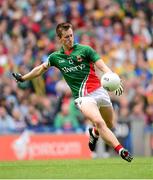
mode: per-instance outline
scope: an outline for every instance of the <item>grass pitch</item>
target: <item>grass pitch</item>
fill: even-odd
[[[57,160],[37,161],[27,161],[5,162],[0,162],[0,179],[153,179],[153,158],[138,158],[136,156],[132,163],[129,163],[119,158],[100,159],[84,160]]]

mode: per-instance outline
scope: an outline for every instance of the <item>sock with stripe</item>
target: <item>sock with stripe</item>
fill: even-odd
[[[113,149],[120,155],[121,155],[121,151],[124,149],[122,145],[120,144],[118,145]]]

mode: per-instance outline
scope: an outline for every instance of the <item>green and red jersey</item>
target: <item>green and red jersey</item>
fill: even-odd
[[[75,98],[81,97],[87,95],[87,94],[92,92],[101,86],[100,81],[95,73],[94,64],[96,61],[100,59],[100,57],[91,47],[84,45],[78,44],[74,44],[72,50],[68,52],[64,52],[63,46],[60,50],[53,53],[49,55],[48,60],[48,65],[57,67],[61,72],[63,74],[64,78],[71,89],[74,97]]]

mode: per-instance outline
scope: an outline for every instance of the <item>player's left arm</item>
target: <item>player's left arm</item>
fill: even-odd
[[[101,71],[105,73],[108,72],[112,72],[110,68],[106,65],[102,59],[100,59],[96,61],[95,64],[97,68],[101,70]],[[115,94],[119,96],[122,95],[123,91],[123,85],[121,80],[120,86],[115,92]]]
[[[104,62],[93,48],[89,47],[87,47],[87,56],[96,66],[99,70],[105,73],[109,72],[113,72],[111,70]],[[121,83],[119,88],[115,91],[115,94],[120,96],[123,92],[123,87],[122,83]]]
[[[105,73],[108,72],[112,72],[110,68],[106,65],[102,59],[100,59],[96,61],[95,64],[98,69]]]

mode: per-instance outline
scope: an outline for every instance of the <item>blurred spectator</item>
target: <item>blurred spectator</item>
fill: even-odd
[[[34,106],[30,105],[29,104],[28,113],[25,118],[26,120],[27,125],[28,129],[32,130],[36,132],[40,132],[43,131],[43,127],[41,126],[42,116],[40,113]]]
[[[74,114],[70,114],[69,111],[69,104],[65,103],[63,103],[61,107],[61,111],[59,112],[55,118],[54,123],[55,132],[71,132],[75,131],[73,132],[78,132],[80,131],[79,126],[78,120],[77,119],[75,115]]]
[[[5,134],[13,132],[15,129],[15,123],[13,118],[9,115],[4,107],[0,106],[0,134]]]
[[[149,105],[146,109],[146,118],[145,119],[146,125],[152,127],[153,130],[153,105]]]
[[[22,114],[20,110],[18,108],[14,108],[12,112],[12,116],[14,120],[15,127],[14,128],[14,132],[18,132],[19,133],[23,132],[26,127],[25,118]]]

